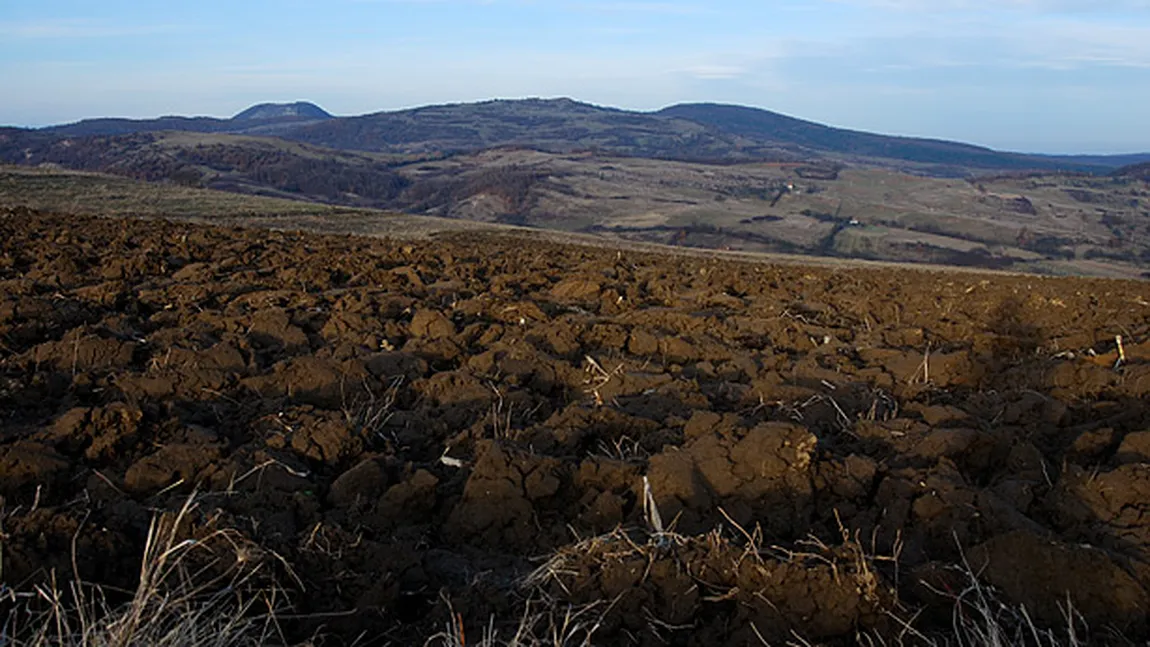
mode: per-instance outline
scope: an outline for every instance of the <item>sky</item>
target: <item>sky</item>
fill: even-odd
[[[309,100],[340,116],[432,104],[526,97],[565,97],[625,109],[652,110],[680,102],[705,101],[755,106],[827,124],[882,133],[952,139],[1007,150],[1053,153],[1150,152],[1150,0],[492,0],[173,0],[141,2],[118,0],[0,0],[0,125],[40,126],[100,116],[151,117],[169,114],[229,116],[257,102]]]

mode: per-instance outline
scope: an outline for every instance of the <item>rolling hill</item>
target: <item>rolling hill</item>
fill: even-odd
[[[312,103],[260,104],[227,119],[200,117],[164,117],[152,120],[96,119],[42,129],[38,133],[68,137],[166,131],[270,135],[329,148],[397,154],[459,153],[504,146],[527,147],[550,152],[594,151],[601,154],[714,163],[818,160],[867,164],[938,177],[960,177],[995,171],[1052,170],[1101,173],[1133,162],[1146,161],[1150,156],[1041,156],[1007,152],[947,141],[890,136],[830,127],[757,108],[714,104],[682,104],[654,112],[639,112],[597,106],[564,98],[509,100],[440,105],[346,117],[333,117]]]
[[[0,130],[0,161],[30,166],[54,165],[74,170],[101,172],[149,181],[352,206],[388,206],[409,183],[390,169],[388,161],[380,156],[318,148],[271,137],[193,132],[146,132],[106,136],[56,137],[40,132]]]
[[[1150,161],[1146,161],[1141,163],[1133,164],[1120,168],[1112,172],[1112,176],[1119,178],[1127,178],[1138,179],[1146,182],[1150,182]]]
[[[315,105],[305,101],[286,104],[263,103],[246,109],[229,119],[206,117],[165,116],[154,119],[98,118],[39,129],[42,133],[65,137],[106,135],[119,135],[146,132],[177,131],[242,134],[267,134],[271,132],[285,132],[320,121],[332,119],[332,115]]]
[[[1085,160],[1067,160],[1001,152],[983,147],[941,140],[891,136],[836,128],[759,109],[740,106],[701,103],[676,105],[660,111],[659,115],[692,121],[755,142],[772,143],[805,151],[844,156],[855,161],[897,160],[934,166],[940,175],[948,175],[952,167],[1015,170],[1038,169],[1092,170],[1107,165],[1103,159]]]

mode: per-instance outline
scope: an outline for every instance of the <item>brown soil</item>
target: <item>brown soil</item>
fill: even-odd
[[[227,528],[256,550],[294,605],[288,637],[417,645],[448,623],[447,604],[477,636],[490,620],[515,623],[525,597],[548,595],[552,605],[602,603],[601,644],[756,644],[793,638],[851,643],[860,631],[896,637],[906,620],[927,634],[951,628],[956,566],[964,561],[1009,602],[1024,604],[1039,624],[1059,627],[1068,597],[1099,639],[1117,632],[1134,642],[1150,638],[1150,284],[1130,282],[922,272],[889,268],[804,268],[594,249],[463,233],[426,241],[390,241],[55,215],[17,209],[0,214],[0,505],[1,584],[22,591],[51,575],[132,588],[151,515],[178,508],[196,486],[201,498],[192,534]],[[651,534],[644,483],[672,534]],[[1118,363],[1115,336],[1122,335],[1125,362]]]

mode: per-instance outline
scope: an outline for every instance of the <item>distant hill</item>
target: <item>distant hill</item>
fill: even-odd
[[[1131,178],[1141,180],[1146,182],[1150,182],[1150,161],[1122,167],[1112,172],[1112,176]]]
[[[141,132],[182,131],[273,136],[335,149],[398,154],[466,153],[497,147],[527,147],[549,152],[593,152],[610,155],[715,163],[810,161],[863,164],[935,176],[961,177],[996,172],[1037,171],[1067,171],[1104,173],[1126,164],[1150,160],[1150,154],[1114,156],[1046,156],[1004,152],[950,141],[890,136],[832,127],[756,108],[706,103],[675,105],[656,112],[638,112],[597,106],[564,98],[505,100],[431,106],[348,117],[334,117],[313,103],[258,104],[229,119],[169,116],[151,120],[93,119],[37,131],[56,136],[122,135]]]
[[[216,132],[227,132],[231,124],[231,120],[208,117],[192,117],[166,116],[153,119],[102,118],[87,119],[73,123],[39,129],[43,134],[65,137],[102,135],[121,135],[145,132],[174,131],[201,132],[207,133]]]
[[[62,136],[120,135],[147,132],[177,131],[209,133],[250,134],[278,134],[333,118],[330,114],[314,104],[306,102],[284,104],[264,103],[253,106],[230,118],[166,116],[154,119],[97,118],[83,120],[75,123],[38,129],[42,132]]]
[[[273,120],[287,118],[296,118],[320,120],[332,119],[332,115],[313,103],[303,101],[291,103],[264,103],[255,105],[239,113],[232,118],[231,122],[262,120]]]
[[[1119,164],[1030,156],[946,141],[889,136],[834,128],[755,108],[715,104],[682,104],[651,113],[618,110],[564,99],[529,99],[443,105],[345,118],[302,127],[282,136],[327,147],[389,152],[471,151],[500,146],[526,146],[553,152],[588,150],[607,154],[664,159],[728,163],[752,161],[800,161],[826,159],[879,165],[931,175],[963,176],[976,169],[984,171],[1061,170],[1103,172]]]
[[[691,121],[596,106],[567,99],[526,99],[432,106],[346,118],[302,127],[284,136],[296,140],[335,148],[404,153],[437,151],[468,152],[497,147],[528,147],[551,152],[591,151],[609,154],[654,158],[695,159],[713,161],[745,161],[756,159],[794,158],[775,146],[753,146],[728,134]]]
[[[1048,155],[1038,154],[1030,156],[1039,158],[1074,164],[1076,163],[1117,168],[1146,162],[1150,162],[1150,153],[1136,153],[1132,154],[1094,155]]]
[[[30,166],[57,166],[75,170],[102,172],[148,181],[224,190],[255,195],[266,195],[353,206],[380,206],[390,204],[409,183],[377,158],[351,152],[322,149],[274,138],[214,133],[136,133],[106,136],[60,137],[33,130],[0,129],[0,162]]]
[[[1053,169],[1070,167],[1076,170],[1087,170],[1100,165],[1096,161],[1078,163],[996,151],[987,148],[942,140],[889,136],[832,127],[760,109],[733,105],[699,103],[677,105],[658,111],[658,115],[688,120],[757,142],[801,147],[808,150],[858,157],[891,159],[934,165],[995,169]]]

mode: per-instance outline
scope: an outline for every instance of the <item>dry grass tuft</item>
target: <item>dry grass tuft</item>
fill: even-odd
[[[129,601],[113,605],[103,588],[77,581],[62,588],[53,575],[50,584],[35,586],[31,592],[19,593],[6,588],[4,602],[11,606],[0,627],[0,647],[220,647],[286,644],[276,621],[276,613],[285,601],[282,592],[273,587],[258,588],[252,585],[261,562],[249,548],[224,531],[216,531],[201,539],[182,538],[196,504],[194,493],[177,512],[162,514],[154,518],[149,528],[137,586]],[[227,564],[215,554],[221,545],[231,549],[234,562]]]
[[[469,641],[462,616],[455,612],[450,600],[445,599],[451,619],[443,631],[431,637],[424,643],[424,647],[592,647],[592,641],[611,605],[600,602],[580,606],[564,605],[544,596],[539,599],[530,599],[524,603],[523,611],[510,636],[506,639],[500,638],[494,617],[490,617],[477,640]]]
[[[965,586],[958,592],[948,596],[953,600],[953,636],[933,638],[926,643],[934,647],[954,646],[961,647],[1081,647],[1087,644],[1088,626],[1068,598],[1063,610],[1066,626],[1058,628],[1038,628],[1025,607],[1005,602],[993,588],[981,583],[964,556],[961,571]]]
[[[727,517],[736,534],[731,538],[720,528],[701,536],[688,537],[663,528],[657,510],[648,510],[648,529],[616,529],[560,549],[518,583],[523,608],[518,617],[488,618],[485,625],[468,629],[448,597],[442,598],[450,617],[443,630],[424,641],[424,647],[589,647],[625,595],[576,604],[561,598],[575,598],[568,585],[588,564],[640,557],[650,566],[655,560],[697,554],[726,555],[735,571],[744,560],[798,562],[828,568],[886,611],[894,623],[895,632],[863,632],[856,636],[858,644],[874,647],[1079,647],[1089,644],[1086,623],[1068,602],[1065,608],[1065,627],[1039,628],[1024,608],[1005,602],[994,589],[983,584],[965,560],[957,567],[963,585],[954,592],[935,591],[952,601],[953,628],[944,635],[918,631],[913,615],[882,594],[882,580],[873,567],[880,561],[898,562],[898,554],[883,558],[868,554],[859,538],[840,526],[842,543],[833,546],[812,537],[789,548],[763,546],[761,528],[748,531]],[[221,647],[289,644],[277,623],[277,613],[287,605],[284,594],[273,586],[258,586],[257,575],[269,556],[226,531],[214,531],[199,539],[187,538],[197,495],[193,493],[177,512],[158,515],[150,525],[137,586],[128,601],[113,604],[101,587],[76,581],[62,588],[55,580],[22,593],[0,585],[0,604],[9,609],[0,624],[0,647]],[[737,588],[700,599],[705,603],[737,599]],[[660,629],[681,630],[648,616],[653,637],[661,637]],[[796,634],[783,644],[805,647],[815,644]],[[771,645],[753,624],[752,628],[763,645]],[[1119,644],[1120,636],[1105,642]]]
[[[711,554],[726,552],[734,561],[733,569],[748,558],[759,564],[769,560],[826,566],[839,578],[848,579],[861,595],[883,608],[894,624],[881,634],[866,630],[855,637],[859,644],[880,647],[1081,647],[1090,644],[1087,625],[1068,600],[1065,606],[1065,627],[1039,628],[1025,608],[1005,601],[996,590],[982,583],[968,563],[956,566],[965,585],[955,593],[936,592],[952,601],[953,626],[950,632],[925,634],[914,626],[917,615],[893,598],[883,595],[883,583],[874,566],[886,562],[896,570],[900,558],[898,541],[893,556],[878,556],[867,552],[859,538],[840,525],[841,543],[833,546],[813,537],[796,543],[794,549],[763,545],[761,528],[748,531],[727,517],[742,542],[736,542],[717,529],[703,536],[689,537],[652,528],[627,530],[621,527],[611,532],[582,540],[559,550],[521,581],[521,589],[550,602],[550,616],[531,617],[533,627],[539,617],[553,617],[564,603],[547,597],[546,590],[572,594],[565,580],[581,576],[585,565],[642,556],[649,563],[661,556],[667,557],[672,546],[687,547],[709,542],[728,551],[712,550]],[[481,645],[584,645],[590,642],[492,642],[485,633]],[[595,629],[626,594],[598,608]],[[816,645],[796,633],[783,644],[793,647],[809,647]],[[728,601],[737,590],[733,589],[725,595],[702,599],[706,601]],[[1105,644],[1129,644],[1119,636],[1110,636]],[[762,645],[779,644],[768,641],[752,626]],[[463,647],[465,642],[436,644]],[[741,553],[736,547],[736,543],[743,543]]]

